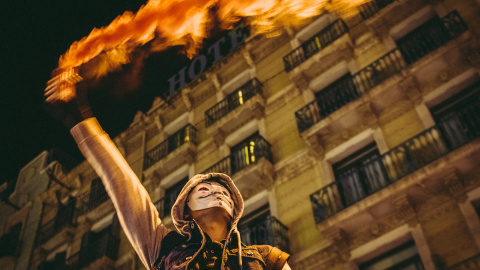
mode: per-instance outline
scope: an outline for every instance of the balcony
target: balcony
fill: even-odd
[[[93,179],[90,191],[87,193],[83,194],[76,199],[79,201],[78,206],[78,215],[88,215],[89,219],[96,220],[113,211],[113,203],[104,203],[111,200],[110,199],[101,180],[98,178],[94,180]],[[97,209],[97,212],[92,210]]]
[[[224,99],[209,109],[205,113],[205,123],[207,128],[207,132],[214,137],[216,141],[223,141],[224,137],[240,126],[239,119],[244,122],[257,118],[257,119],[263,117],[263,112],[265,105],[265,101],[262,95],[262,85],[256,78],[249,81],[239,88],[230,94]]]
[[[44,224],[39,228],[35,241],[36,247],[41,246],[45,250],[52,250],[65,242],[70,240],[73,236],[76,225],[76,220],[78,212],[75,208],[76,203],[76,199],[71,196],[67,205],[60,204],[57,213],[55,217]]]
[[[359,13],[364,20],[369,18],[379,11],[395,1],[396,0],[372,0],[360,6],[359,7]]]
[[[284,57],[284,62],[285,70],[288,72],[292,70],[299,65],[304,62],[312,56],[332,43],[343,35],[348,32],[348,27],[343,20],[340,19],[335,21],[319,32],[311,38],[295,49]]]
[[[61,252],[56,254],[54,260],[50,261],[45,261],[41,263],[37,266],[37,270],[63,270],[72,269],[66,263],[65,257],[66,253],[65,252]]]
[[[165,204],[166,198],[164,197],[158,200],[159,201],[154,202],[154,204],[158,212],[159,216],[160,220],[161,219],[169,215],[170,215],[170,211],[166,209],[168,208],[164,206],[166,205]]]
[[[284,57],[284,62],[285,70],[289,72],[332,43],[345,34],[349,32],[350,29],[363,21],[371,17],[379,11],[394,1],[395,0],[372,0],[358,7],[358,15],[351,18],[346,22],[340,19],[335,21],[322,30]]]
[[[181,181],[172,187],[166,190],[165,195],[165,196],[154,203],[155,206],[159,214],[159,218],[163,219],[165,217],[170,216],[172,207],[181,191],[187,182],[188,179],[183,180],[185,181]]]
[[[478,254],[465,260],[449,267],[445,269],[452,270],[473,270],[480,269],[480,254]]]
[[[249,138],[235,147],[231,154],[203,172],[204,174],[214,172],[224,173],[231,176],[245,199],[270,186],[273,184],[273,176],[274,172],[272,164],[273,160],[270,143],[258,134]]]
[[[87,267],[90,269],[113,269],[113,267],[117,258],[119,247],[119,238],[111,234],[109,229],[97,233],[91,232],[86,233],[94,237],[83,237],[82,242],[82,246],[79,252],[72,255],[65,261],[69,269],[81,269]],[[85,238],[89,238],[88,244],[83,245]]]
[[[51,250],[67,241],[73,237],[76,224],[75,220],[70,217],[60,215],[41,226],[37,234],[36,242],[36,246],[40,246],[46,250]]]
[[[336,89],[320,93],[317,99],[298,110],[295,114],[298,129],[300,133],[304,132],[323,119],[347,104],[355,100],[373,88],[399,72],[422,57],[435,50],[467,30],[466,26],[462,19],[455,10],[442,19],[436,18],[426,23],[396,43],[398,43],[398,47],[375,61],[355,74],[350,77],[354,84],[346,81],[344,89]]]
[[[183,145],[187,143],[192,143],[195,145],[197,144],[196,137],[196,128],[189,124],[180,130],[170,136],[164,141],[145,154],[144,166],[144,170],[148,169],[153,165],[167,156],[174,151],[179,148]]]
[[[459,111],[452,113],[441,121],[435,126],[410,139],[402,144],[381,155],[363,161],[362,165],[348,171],[338,174],[335,181],[310,195],[316,224],[321,223],[346,208],[381,190],[389,185],[422,168],[462,146],[471,142],[480,137],[480,119],[477,113],[480,108],[480,102],[478,97]]]
[[[243,242],[247,245],[256,245],[265,244],[273,246],[278,248],[284,251],[289,252],[289,247],[288,228],[279,221],[273,216],[267,216],[265,219],[257,223],[251,225],[239,231]]]

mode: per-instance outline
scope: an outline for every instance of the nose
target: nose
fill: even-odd
[[[212,189],[212,193],[217,194],[222,194],[222,191],[220,187],[218,187],[214,186]]]

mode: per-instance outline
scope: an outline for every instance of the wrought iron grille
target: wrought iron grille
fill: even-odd
[[[241,106],[247,101],[253,97],[258,94],[262,94],[262,84],[257,80],[259,79],[254,78],[246,83],[242,86],[230,94],[224,99],[212,107],[208,109],[205,113],[205,121],[206,127],[208,127],[235,109]]]
[[[247,245],[256,245],[265,244],[277,247],[287,252],[289,251],[289,247],[288,228],[279,221],[275,217],[271,216],[267,216],[265,219],[257,223],[251,225],[244,229],[240,231],[241,238],[243,243]]]
[[[214,172],[219,172],[224,173],[228,175],[232,175],[239,171],[256,162],[263,157],[272,162],[273,160],[270,143],[261,136],[256,134],[234,147],[231,154],[203,172],[204,174]]]
[[[284,63],[286,71],[290,71],[324,48],[332,43],[344,34],[348,32],[348,26],[343,20],[339,19],[329,25],[314,36],[305,42],[297,48],[284,57]]]
[[[442,19],[434,19],[426,23],[418,28],[398,42],[398,48],[394,49],[378,59],[352,76],[354,88],[347,84],[344,90],[331,91],[331,94],[319,95],[316,100],[308,104],[296,112],[295,115],[299,132],[303,132],[311,127],[339,108],[338,105],[344,106],[349,102],[354,100],[371,89],[399,72],[410,64],[436,49],[467,30],[466,25],[455,10]],[[334,110],[330,109],[322,108],[321,104],[334,104]],[[423,38],[431,42],[425,46]]]
[[[361,165],[337,176],[337,180],[310,195],[315,219],[318,224],[333,215],[409,174],[425,166],[437,159],[470,142],[480,137],[480,116],[477,112],[480,108],[480,100],[478,96],[469,100],[469,104],[462,105],[462,110],[451,113],[448,117],[444,117],[437,125],[419,134],[378,157],[371,157]]]
[[[60,232],[61,229],[68,225],[73,226],[76,224],[76,216],[77,212],[75,208],[76,202],[75,198],[71,197],[66,205],[60,205],[55,217],[44,224],[40,227],[37,234],[35,243],[38,245],[42,244]]]
[[[407,64],[411,64],[429,53],[437,49],[467,30],[467,26],[456,10],[442,18],[436,17],[427,22],[397,41],[397,45],[403,56]]]
[[[480,254],[475,255],[465,260],[453,265],[449,267],[448,266],[448,270],[473,270],[480,269]]]
[[[115,261],[117,258],[119,246],[119,238],[111,233],[110,227],[98,233],[89,232],[92,236],[86,245],[84,245],[85,236],[82,240],[82,246],[79,252],[79,257],[77,265],[79,269],[87,266],[99,259],[105,256],[110,258]]]
[[[170,136],[165,140],[151,150],[146,153],[144,159],[144,170],[147,169],[177,149],[181,146],[189,142],[190,142],[196,145],[197,143],[197,139],[196,135],[197,131],[195,127],[189,124],[183,128],[176,132]]]
[[[264,157],[272,162],[271,145],[260,135],[257,134],[252,136],[246,140],[232,148],[232,152],[230,156],[232,172],[233,174],[252,164],[257,162],[260,158]]]

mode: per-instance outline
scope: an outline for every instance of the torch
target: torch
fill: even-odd
[[[73,67],[71,68],[62,69],[58,68],[53,71],[51,76],[52,78],[48,81],[47,86],[45,90],[46,102],[52,103],[57,101],[61,101],[67,103],[71,100],[76,97],[76,84],[82,81],[83,79],[79,74],[79,67]]]

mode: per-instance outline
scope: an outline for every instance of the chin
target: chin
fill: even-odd
[[[230,222],[232,218],[227,211],[227,210],[221,207],[212,207],[207,209],[192,211],[192,216],[195,220],[202,216],[204,217],[215,218],[215,219],[224,218],[228,220]]]

